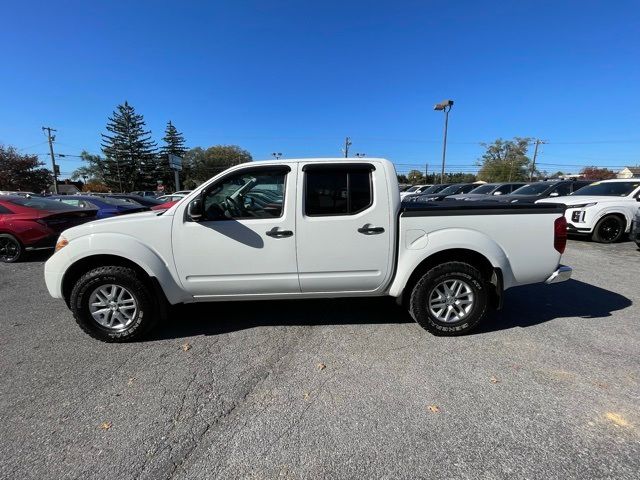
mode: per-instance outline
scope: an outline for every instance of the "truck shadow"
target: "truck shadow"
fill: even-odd
[[[200,335],[216,335],[256,327],[282,326],[347,325],[391,324],[414,322],[404,308],[397,306],[394,300],[389,298],[347,298],[341,299],[235,302],[222,302],[176,306],[172,308],[168,320],[156,330],[152,340],[177,338]],[[614,312],[628,307],[632,304],[631,300],[617,293],[575,280],[570,280],[556,285],[539,284],[515,288],[506,292],[504,310],[490,314],[484,323],[471,334],[479,334],[518,327],[527,327],[558,319],[577,317],[587,319],[608,318]]]
[[[517,327],[527,327],[562,318],[570,318],[577,317],[585,319],[594,319],[612,317],[612,312],[624,309],[632,305],[632,301],[626,297],[617,293],[579,281],[573,279],[556,285],[535,284],[516,288],[508,290],[505,294],[504,308],[500,311],[492,313],[484,324],[474,332],[483,333]]]

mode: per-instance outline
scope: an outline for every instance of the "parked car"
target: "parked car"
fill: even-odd
[[[464,194],[468,193],[479,185],[471,183],[460,183],[458,184],[451,184],[442,189],[435,193],[417,195],[413,201],[418,202],[442,201],[446,197],[451,195]]]
[[[433,185],[430,184],[427,184],[423,185],[413,185],[405,190],[400,192],[400,197],[401,199],[408,195],[415,195],[423,193],[423,192]]]
[[[12,263],[21,259],[25,252],[53,248],[60,233],[66,229],[94,219],[97,213],[96,209],[84,209],[76,208],[40,197],[27,197],[8,195],[2,195],[0,199],[0,262]]]
[[[8,195],[26,197],[41,197],[43,196],[32,192],[24,191],[0,191],[0,195]]]
[[[130,203],[134,205],[140,205],[150,207],[156,206],[165,203],[157,198],[153,197],[142,197],[138,195],[124,194],[112,194],[92,194],[92,196],[105,197],[110,198],[114,198],[122,200]]]
[[[576,181],[570,180],[564,181],[544,181],[529,183],[515,190],[510,195],[506,195],[490,198],[500,202],[523,203],[532,203],[545,198],[552,198],[569,195],[587,185],[591,184],[594,181],[588,180],[580,180]]]
[[[192,192],[192,190],[182,190],[174,192],[174,194],[178,194],[186,196]]]
[[[55,196],[56,195],[47,198],[79,208],[83,208],[82,206],[86,201],[98,208],[96,219],[108,218],[113,216],[141,212],[149,210],[149,208],[138,204],[135,205],[130,202],[116,198],[95,196],[73,195],[67,196],[61,195]]]
[[[570,278],[571,268],[558,265],[566,243],[566,223],[561,206],[495,204],[488,207],[471,202],[400,203],[395,166],[385,159],[273,160],[234,166],[197,188],[188,201],[181,201],[160,215],[153,211],[70,228],[60,236],[56,252],[45,264],[45,281],[51,296],[66,300],[82,330],[103,341],[126,341],[142,337],[163,315],[167,304],[213,301],[390,296],[407,305],[414,319],[427,330],[440,335],[456,335],[469,332],[481,322],[489,309],[500,306],[505,289],[535,282],[556,283]]]
[[[166,210],[170,208],[174,205],[178,203],[179,200],[173,200],[175,201],[170,201],[162,203],[162,204],[151,207],[152,210]]]
[[[403,197],[401,195],[401,201],[407,202],[411,202],[416,201],[419,196],[429,194],[434,194],[439,192],[444,189],[450,186],[452,184],[435,184],[430,186],[419,194],[409,194]]]
[[[640,247],[640,206],[636,212],[633,224],[631,239],[635,242],[639,249]]]
[[[129,193],[132,195],[135,195],[143,197],[149,197],[154,198],[162,194],[162,192],[154,191],[134,191]]]
[[[620,240],[624,234],[630,232],[632,223],[640,203],[640,179],[613,179],[593,183],[580,189],[569,196],[550,198],[540,200],[535,203],[553,204],[564,204],[567,208],[565,214],[569,233],[588,235],[595,241],[601,243],[612,243]]]
[[[496,196],[507,195],[511,193],[515,190],[525,185],[523,182],[516,182],[512,183],[488,183],[477,186],[467,193],[457,194],[445,197],[445,200],[466,200],[470,201],[475,200],[485,200],[491,196]]]
[[[157,197],[157,200],[161,202],[162,203],[178,201],[185,197],[187,195],[183,194],[179,194],[175,193],[177,194],[170,194]]]

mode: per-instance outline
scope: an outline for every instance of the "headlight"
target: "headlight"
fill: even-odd
[[[55,246],[55,252],[57,252],[69,244],[68,240],[62,236],[60,236]]]
[[[589,203],[573,205],[568,205],[567,208],[570,209],[585,208],[596,205],[598,203],[596,202],[592,202],[594,203]]]

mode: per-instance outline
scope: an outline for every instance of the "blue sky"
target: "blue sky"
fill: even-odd
[[[388,157],[404,172],[413,166],[437,168],[441,157],[442,113],[432,111],[433,104],[448,97],[456,101],[450,116],[448,163],[453,171],[469,171],[482,152],[479,143],[500,137],[529,136],[546,140],[538,159],[545,170],[577,171],[581,165],[619,166],[640,163],[640,4],[636,1],[377,1],[211,1],[207,2],[115,1],[4,2],[0,42],[0,143],[16,146],[26,153],[47,153],[42,125],[58,128],[56,150],[61,153],[97,152],[106,120],[118,103],[128,100],[144,118],[158,141],[169,119],[184,133],[189,145],[239,144],[259,160],[278,150],[287,157],[338,156],[345,135],[352,137],[352,152]],[[60,159],[63,174],[79,166],[76,159]]]

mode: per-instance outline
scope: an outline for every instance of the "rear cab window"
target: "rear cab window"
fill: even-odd
[[[304,166],[304,213],[308,216],[326,216],[353,215],[368,209],[373,203],[372,171],[374,167],[369,164],[352,164],[336,165],[315,164]]]

